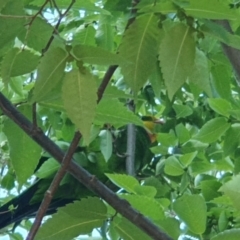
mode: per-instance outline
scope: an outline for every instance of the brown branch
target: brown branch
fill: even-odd
[[[112,191],[108,188],[94,176],[80,166],[72,159],[69,166],[68,171],[73,176],[105,201],[121,214],[151,237],[158,240],[168,240],[172,239],[164,233],[154,224],[147,218],[135,210],[131,206],[127,201],[120,198]],[[24,131],[46,151],[56,159],[60,164],[64,157],[64,153],[52,140],[47,137],[41,129],[37,129],[37,131],[32,131],[33,127],[32,123],[13,106],[7,98],[0,92],[0,107],[5,115],[6,115],[11,119]]]
[[[43,200],[38,210],[36,217],[28,235],[26,239],[27,240],[33,240],[41,224],[43,218],[55,193],[57,190],[62,179],[65,175],[68,167],[72,159],[74,153],[76,149],[81,138],[81,134],[78,132],[76,132],[69,148],[68,151],[64,157],[60,168],[56,174],[49,188],[46,192]]]
[[[240,86],[240,50],[234,48],[229,46],[224,43],[221,43],[223,50],[231,63],[236,74],[236,80],[238,85]],[[233,32],[229,23],[227,20],[215,20],[215,22],[221,26],[229,32],[233,34]]]
[[[98,98],[97,103],[99,103],[103,96],[103,94],[113,74],[114,73],[118,66],[117,65],[114,65],[110,66],[106,72],[100,85],[97,92]]]

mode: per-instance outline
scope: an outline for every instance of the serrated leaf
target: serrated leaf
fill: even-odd
[[[23,50],[16,48],[12,48],[4,57],[1,66],[1,73],[3,80],[3,81],[6,85],[9,81],[11,76],[12,77],[13,77],[25,74],[31,72],[37,68],[38,63],[40,59],[40,57],[27,50]]]
[[[119,127],[132,123],[137,125],[139,126],[143,126],[143,124],[142,120],[138,117],[131,111],[124,107],[122,103],[121,103],[116,99],[111,99],[111,102],[107,99],[102,99],[98,105],[97,108],[96,113],[96,117],[94,121],[96,124],[100,124],[101,125],[107,123],[108,123],[118,128]]]
[[[136,194],[135,187],[139,185],[138,181],[133,177],[131,176],[120,174],[105,174],[115,185],[126,190],[127,192]]]
[[[165,161],[165,165],[164,170],[165,173],[171,176],[179,176],[183,174],[184,173],[183,166],[182,166],[177,158],[173,156],[168,157]]]
[[[207,209],[205,201],[202,196],[196,195],[188,195],[186,194],[176,200],[173,204],[173,209],[177,214],[180,219],[185,222],[185,224],[189,227],[191,231],[197,234],[201,234],[205,231],[206,227],[207,215]]]
[[[233,179],[229,181],[224,184],[223,185],[219,190],[220,191],[224,192],[225,195],[230,198],[232,202],[234,207],[239,210],[240,210],[240,191],[239,187],[240,175],[239,175],[231,177]]]
[[[136,185],[134,189],[135,189],[136,193],[139,195],[143,195],[149,197],[153,197],[151,198],[155,197],[155,196],[157,192],[156,188],[151,186]]]
[[[231,230],[226,230],[223,232],[222,232],[211,238],[211,240],[231,240],[229,239],[234,240],[239,240],[240,233],[240,229],[229,229]]]
[[[104,157],[105,161],[108,161],[112,154],[112,152],[113,148],[112,150],[113,141],[111,132],[108,130],[102,130],[99,135],[100,137],[100,149]]]
[[[159,56],[160,64],[165,82],[170,100],[176,92],[182,85],[187,79],[192,72],[193,64],[194,66],[195,52],[195,45],[194,38],[192,37],[190,28],[181,23],[177,23],[165,36],[160,46]]]
[[[154,64],[152,64],[156,62],[157,49],[159,44],[158,39],[159,35],[157,23],[158,21],[157,17],[153,14],[146,14],[136,18],[135,20],[126,31],[121,44],[119,48],[119,55],[133,64],[127,64],[123,66],[121,70],[125,81],[128,85],[133,91],[135,96],[139,90],[145,83],[148,79],[152,72],[155,68]]]
[[[159,220],[164,218],[164,215],[163,208],[159,202],[153,198],[148,197],[144,196],[134,195],[129,195],[127,195],[125,194],[120,196],[125,199],[137,210],[145,216],[146,216],[152,219],[153,220]]]
[[[23,10],[23,5],[22,1],[19,1],[11,0],[6,2],[1,10],[1,14],[4,15],[12,16],[13,17],[1,17],[0,26],[0,44],[1,48],[5,47],[5,45],[7,45],[14,40],[18,33],[24,29],[25,19],[23,18],[16,18],[13,16],[18,16],[20,15],[24,16],[25,14]],[[1,1],[4,2],[6,1]]]
[[[64,72],[66,61],[66,60],[68,56],[67,52],[60,48],[52,48],[45,54],[41,60],[38,70],[37,77],[33,92],[33,97],[32,101],[34,102],[34,101],[38,102],[44,100],[53,89],[59,87],[59,85],[61,86],[63,75],[64,77]]]
[[[74,57],[78,60],[80,60],[86,63],[92,64],[103,65],[118,65],[125,64],[126,62],[124,58],[119,55],[115,54],[103,49],[97,47],[80,45],[75,45],[77,46],[74,46],[71,52]]]
[[[53,29],[51,25],[45,20],[39,17],[36,17],[33,22],[29,28],[26,32],[23,31],[18,37],[20,38],[22,42],[28,46],[40,52],[45,48],[53,32]]]
[[[41,148],[22,130],[18,127],[15,123],[8,119],[4,124],[3,130],[6,135],[7,136],[10,148],[10,154],[11,162],[15,171],[19,184],[23,185],[26,181],[33,173],[38,163],[39,159],[41,155]],[[25,116],[31,117],[31,107],[25,105],[20,109]]]
[[[205,143],[211,143],[217,141],[219,137],[221,137],[230,126],[230,125],[226,120],[226,119],[222,117],[219,117],[212,119],[203,125],[203,126],[200,130],[194,137],[194,139],[196,139]]]
[[[80,131],[84,139],[86,144],[88,144],[90,139],[90,132],[92,124],[95,114],[97,103],[97,89],[96,82],[94,76],[90,74],[87,70],[83,73],[79,70],[73,70],[66,74],[64,79],[62,93],[63,103],[64,101],[64,107],[68,115],[71,120],[76,126]]]
[[[218,98],[209,98],[208,101],[209,106],[216,112],[224,116],[229,117],[229,112],[232,108],[231,103],[228,101],[224,99]]]
[[[235,12],[231,9],[230,9],[228,4],[227,3],[227,2],[223,4],[223,3],[216,0],[211,0],[210,2],[207,0],[203,0],[199,1],[195,0],[190,0],[189,2],[190,4],[183,8],[186,12],[186,14],[195,17],[199,18],[214,19],[235,20],[239,19],[237,12]]]
[[[105,205],[100,199],[96,198],[88,198],[86,199],[82,199],[81,201],[77,201],[64,207],[60,208],[56,214],[53,214],[52,218],[47,220],[43,225],[38,232],[36,236],[36,240],[56,240],[60,239],[63,240],[67,240],[72,239],[80,234],[86,234],[90,233],[94,228],[101,227],[103,223],[103,221],[107,219],[107,210]]]

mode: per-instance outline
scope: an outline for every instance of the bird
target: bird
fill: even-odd
[[[42,200],[56,172],[50,174],[41,178],[37,178],[35,182],[28,188],[20,194],[1,206],[0,207],[0,229],[4,229],[13,223],[12,231],[20,224],[22,220],[35,217]],[[59,207],[62,207],[72,202],[88,196],[94,196],[94,194],[69,174],[67,174],[62,181],[47,210],[46,215],[50,215],[55,213]],[[144,128],[137,126],[136,147],[137,150],[135,156],[138,171],[150,161],[153,155],[149,149],[150,145],[156,142],[156,133],[154,128],[156,124],[163,124],[163,121],[152,116],[144,116],[142,119],[144,124]],[[120,157],[115,152],[110,160],[106,163],[100,152],[96,152],[98,161],[94,163],[86,159],[82,161],[84,167],[88,170],[100,180],[106,184],[108,180],[104,173],[107,172],[116,172],[124,173],[125,165],[125,159]],[[126,151],[126,139],[127,137],[126,128],[124,128],[116,141],[116,148],[118,152],[122,152]],[[39,160],[39,162],[35,170],[36,174],[53,161],[56,161],[49,156],[42,156]],[[74,155],[74,158],[79,159],[83,159],[90,150],[85,147],[79,147]]]

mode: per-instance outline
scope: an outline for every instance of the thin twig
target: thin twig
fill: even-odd
[[[62,179],[66,173],[68,167],[71,161],[73,155],[77,147],[81,137],[81,134],[78,132],[76,132],[69,148],[68,151],[64,157],[60,168],[54,178],[49,188],[46,192],[43,200],[38,210],[36,217],[29,233],[26,239],[27,240],[33,240],[41,224],[43,218],[55,193],[57,190]]]
[[[27,25],[30,27],[31,26],[33,22],[40,13],[41,15],[41,11],[42,12],[44,8],[50,0],[45,0],[45,1],[41,7],[39,9],[36,14],[33,15],[31,20]]]
[[[57,33],[57,31],[59,27],[62,20],[70,10],[75,2],[77,0],[72,0],[70,4],[64,13],[61,13],[59,10],[59,18],[56,25],[54,30],[47,44],[46,43],[46,47],[43,50],[43,54],[48,50],[51,45],[52,41],[53,43],[54,37],[54,33]]]

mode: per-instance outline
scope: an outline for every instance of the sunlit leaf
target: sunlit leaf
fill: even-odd
[[[184,24],[178,23],[168,32],[166,34],[160,46],[159,57],[160,65],[168,92],[170,100],[176,92],[188,78],[192,72],[195,56],[195,44],[193,36],[191,35],[191,31],[189,27],[185,26]]]
[[[135,94],[137,94],[138,90],[143,86],[154,69],[153,63],[157,60],[157,49],[159,44],[158,39],[159,33],[158,35],[157,19],[154,14],[147,14],[139,17],[132,23],[125,33],[120,46],[119,51],[119,55],[133,64],[127,64],[122,66],[121,70],[125,81]]]
[[[206,226],[207,214],[207,209],[206,204],[203,198],[199,195],[188,195],[186,194],[176,200],[173,204],[173,208],[174,210],[177,214],[180,219],[184,221],[186,225],[190,228],[191,231],[197,234],[202,234],[205,230]]]
[[[86,70],[83,73],[79,70],[72,70],[71,72],[67,73],[64,79],[63,88],[63,94],[62,96],[64,104],[64,107],[68,115],[71,120],[76,126],[80,131],[84,138],[84,139],[88,145],[90,138],[90,132],[92,124],[95,114],[97,103],[97,96],[96,91],[97,93],[96,82],[94,76],[92,75]]]
[[[218,140],[218,138],[222,136],[226,130],[230,127],[230,125],[225,118],[221,117],[219,117],[211,120],[204,124],[204,125],[200,130],[195,136],[194,138],[200,141],[207,143],[211,143]]]

